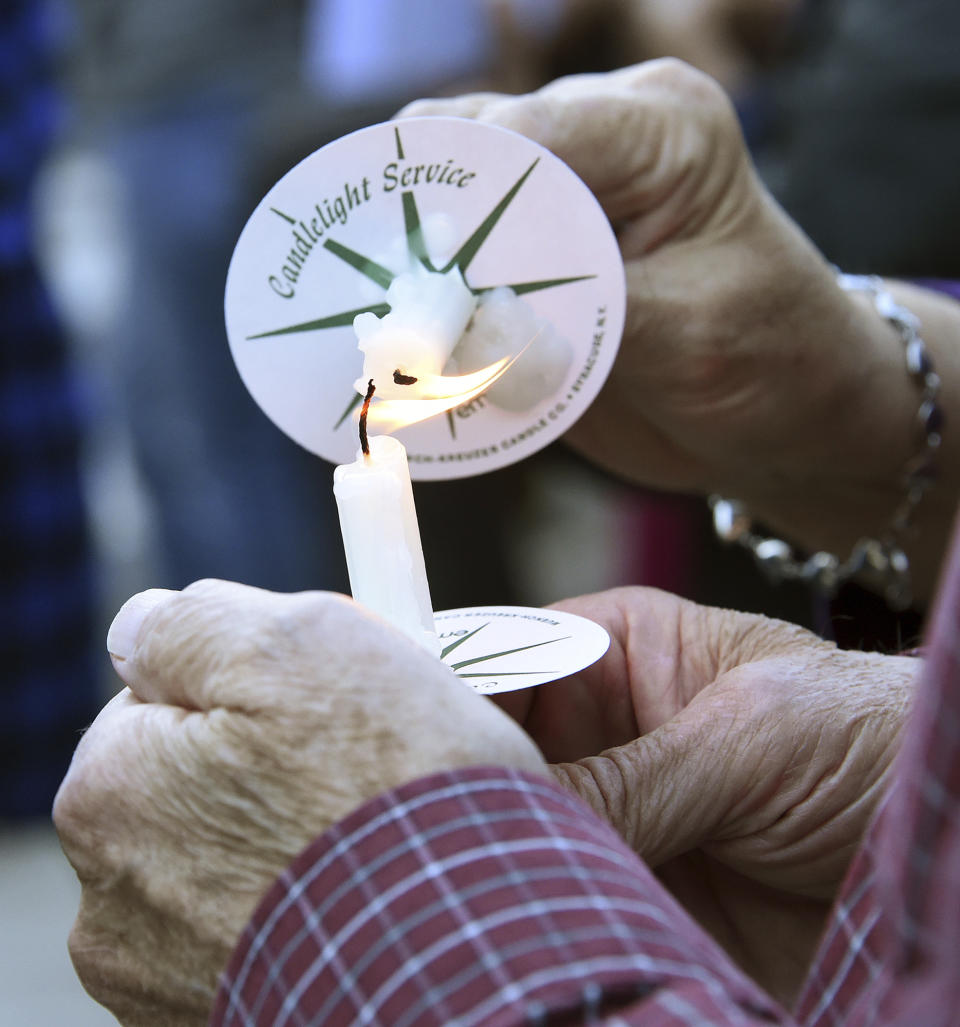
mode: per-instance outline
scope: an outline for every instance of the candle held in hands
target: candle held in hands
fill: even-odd
[[[338,507],[351,589],[354,599],[382,617],[433,653],[439,656],[440,644],[436,634],[405,448],[397,439],[389,436],[369,437],[369,455],[359,451],[355,463],[338,466],[334,472],[334,491]]]

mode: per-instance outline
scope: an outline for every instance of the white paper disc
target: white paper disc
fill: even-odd
[[[441,658],[461,679],[483,695],[537,686],[576,673],[600,659],[609,648],[609,635],[601,626],[585,618],[562,611],[512,606],[491,606],[458,609],[435,613],[435,625],[443,647]]]
[[[385,314],[384,294],[391,278],[407,268],[411,255],[437,272],[455,264],[474,293],[507,284],[569,344],[557,385],[524,410],[505,410],[484,395],[458,408],[395,432],[406,447],[414,479],[456,478],[489,471],[527,457],[564,433],[592,402],[611,369],[622,334],[625,305],[624,270],[616,238],[601,208],[583,182],[552,153],[517,133],[465,119],[417,118],[375,125],[339,139],[304,159],[275,185],[252,214],[239,239],[226,280],[225,313],[228,338],[238,370],[257,403],[283,431],[307,449],[332,462],[347,463],[358,449],[355,382],[363,367],[351,321],[359,310]]]

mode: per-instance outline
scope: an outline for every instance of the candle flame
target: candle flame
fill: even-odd
[[[512,357],[504,357],[477,371],[458,376],[424,375],[417,382],[417,398],[406,400],[376,400],[369,406],[367,423],[369,429],[387,434],[422,421],[466,403],[479,396],[504,375],[536,339],[539,332]]]
[[[371,405],[368,412],[368,429],[389,434],[399,429],[419,422],[468,402],[478,396],[503,375],[516,358],[505,357],[479,371],[460,376],[431,375],[422,377],[418,383],[419,398],[407,400],[380,400]]]

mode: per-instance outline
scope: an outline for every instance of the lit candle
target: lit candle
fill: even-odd
[[[406,409],[399,423],[411,423],[436,413],[485,390],[510,363],[506,358],[471,375],[445,379],[442,372],[476,308],[476,301],[458,268],[441,274],[419,268],[396,276],[385,294],[390,311],[380,318],[371,313],[359,314],[353,324],[364,359],[363,377],[355,383],[360,394],[367,390],[360,418],[360,451],[355,462],[334,469],[334,488],[353,598],[436,654],[442,649],[436,635],[405,447],[387,434],[367,439],[366,422],[374,390],[390,406]]]
[[[369,452],[359,451],[355,462],[335,467],[334,490],[338,508],[351,589],[354,599],[386,620],[438,656],[441,647],[436,633],[405,448],[392,436],[375,436],[368,439]]]

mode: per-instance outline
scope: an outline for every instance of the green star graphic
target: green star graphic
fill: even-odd
[[[473,287],[466,276],[471,263],[539,162],[539,156],[502,197],[444,267],[439,269],[433,265],[427,252],[422,226],[414,194],[410,190],[402,192],[401,199],[408,254],[429,271],[443,273],[458,267],[472,293],[478,296],[497,287],[493,285]],[[385,301],[332,314],[315,319],[269,330],[246,336],[249,341],[351,325],[358,314],[370,312],[381,318],[391,309]],[[324,249],[385,290],[396,276],[392,270],[332,239],[327,239],[323,244]],[[595,274],[505,284],[519,296],[595,278]],[[337,430],[362,401],[362,396],[354,395],[334,425]],[[404,159],[404,153],[398,125],[394,127],[398,159]],[[448,411],[448,424],[453,438],[455,433],[452,415]]]
[[[564,636],[563,638],[551,639],[499,652],[485,654],[453,663],[448,661],[450,667],[460,678],[499,677],[544,674],[556,674],[556,671],[539,670],[517,671],[485,671],[480,673],[468,672],[463,672],[463,668],[472,666],[516,653],[565,640],[571,636]],[[473,638],[484,628],[490,625],[488,621],[446,646],[441,653],[441,659],[445,660],[450,653],[461,645]]]

